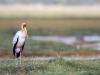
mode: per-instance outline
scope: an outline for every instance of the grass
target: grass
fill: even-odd
[[[12,59],[0,59],[0,74],[3,75],[7,74],[12,75],[34,75],[32,74],[37,75],[98,75],[100,74],[99,70],[100,72],[100,60],[64,60],[64,59],[60,57],[61,58],[57,58],[54,60],[44,60],[46,61],[39,60],[29,60],[31,59],[24,60],[23,58],[22,64],[23,62],[23,67],[19,68],[21,67],[16,68],[15,65],[14,60]]]

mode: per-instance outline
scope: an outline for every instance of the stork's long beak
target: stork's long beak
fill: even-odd
[[[24,27],[24,30],[27,38],[28,40],[28,35],[26,27]]]

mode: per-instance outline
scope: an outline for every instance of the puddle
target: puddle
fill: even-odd
[[[44,41],[58,42],[63,43],[68,45],[72,45],[79,42],[82,43],[83,42],[87,42],[88,44],[85,43],[84,45],[84,43],[81,45],[78,44],[76,47],[81,48],[80,47],[85,48],[88,48],[96,50],[100,50],[100,36],[98,35],[94,35],[90,36],[86,35],[87,36],[68,36],[64,37],[58,36],[32,36],[29,38],[33,40],[37,40],[41,41],[39,40]],[[77,46],[81,46],[79,47]]]
[[[100,42],[100,36],[96,35],[91,35],[93,36],[84,36],[83,39],[85,42]]]
[[[46,41],[59,42],[67,44],[69,44],[69,45],[77,42],[76,38],[72,36],[73,37],[66,37],[54,36],[31,36],[31,39],[34,40],[39,40]]]

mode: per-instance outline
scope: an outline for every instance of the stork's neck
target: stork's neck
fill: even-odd
[[[23,30],[20,31],[25,34],[25,31]]]

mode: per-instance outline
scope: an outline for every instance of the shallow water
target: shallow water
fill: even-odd
[[[72,44],[76,42],[77,42],[76,38],[72,36],[68,37],[64,37],[56,36],[31,36],[31,39],[34,40],[38,40],[47,41],[58,42],[68,44]]]
[[[37,40],[41,41],[39,40],[43,41],[47,41],[56,42],[63,43],[68,45],[72,45],[79,42],[82,43],[82,42],[86,42],[89,44],[82,44],[81,47],[84,48],[88,48],[96,50],[100,50],[100,36],[98,35],[94,35],[90,36],[86,35],[87,36],[82,36],[81,39],[79,37],[75,36],[68,36],[64,37],[58,36],[32,36],[29,38],[33,40]],[[78,43],[77,47],[78,49],[80,45]]]

